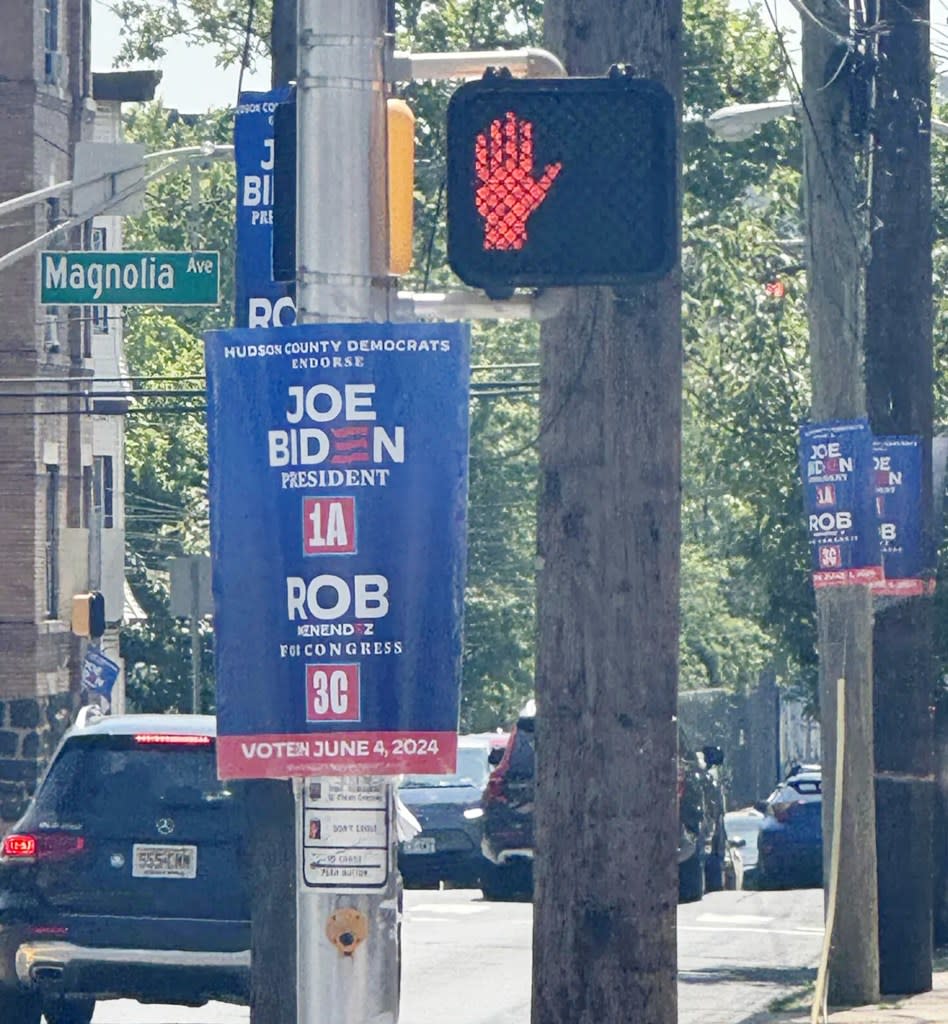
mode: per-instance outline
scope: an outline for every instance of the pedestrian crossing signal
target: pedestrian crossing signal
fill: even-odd
[[[673,98],[659,83],[614,72],[605,78],[516,80],[503,73],[461,86],[452,96],[447,113],[447,203],[449,264],[462,281],[500,295],[517,286],[620,284],[664,275],[676,264],[678,248],[676,122]]]

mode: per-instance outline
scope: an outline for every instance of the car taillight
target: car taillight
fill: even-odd
[[[139,744],[162,744],[185,745],[200,745],[204,746],[212,744],[212,737],[207,735],[172,734],[151,733],[141,733],[134,736],[135,742]]]
[[[64,860],[79,854],[85,849],[85,838],[80,835],[64,832],[40,832],[35,834],[23,833],[8,834],[3,840],[2,853],[3,859],[27,862],[46,862]]]
[[[504,774],[499,767],[494,771],[489,778],[482,797],[482,802],[487,803],[507,803],[507,797],[504,791]]]
[[[22,834],[12,834],[6,836],[3,841],[2,856],[9,859],[35,858],[37,851],[37,841],[35,836]]]
[[[771,805],[772,812],[777,821],[785,823],[804,805],[804,801],[789,801],[791,802],[776,803]]]

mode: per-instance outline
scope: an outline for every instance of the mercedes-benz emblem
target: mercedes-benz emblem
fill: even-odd
[[[175,829],[175,824],[172,818],[168,817],[162,817],[157,820],[156,824],[156,828],[159,834],[167,836],[172,834]]]

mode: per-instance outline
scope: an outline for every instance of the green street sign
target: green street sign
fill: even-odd
[[[73,251],[67,252],[43,251],[41,255],[41,303],[57,305],[118,304],[129,305],[217,305],[219,298],[219,253],[205,251],[183,252]]]

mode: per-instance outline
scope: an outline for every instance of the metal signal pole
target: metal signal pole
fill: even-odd
[[[297,323],[381,321],[387,319],[389,300],[387,273],[386,125],[383,65],[387,14],[387,0],[298,0],[297,151]],[[298,1021],[304,1024],[395,1024],[398,1016],[398,906],[393,789],[385,779],[299,780],[295,784],[297,832],[297,965]],[[314,816],[306,801],[330,789],[374,794],[387,806],[389,826],[388,881],[380,893],[308,891],[302,883],[302,828]]]

